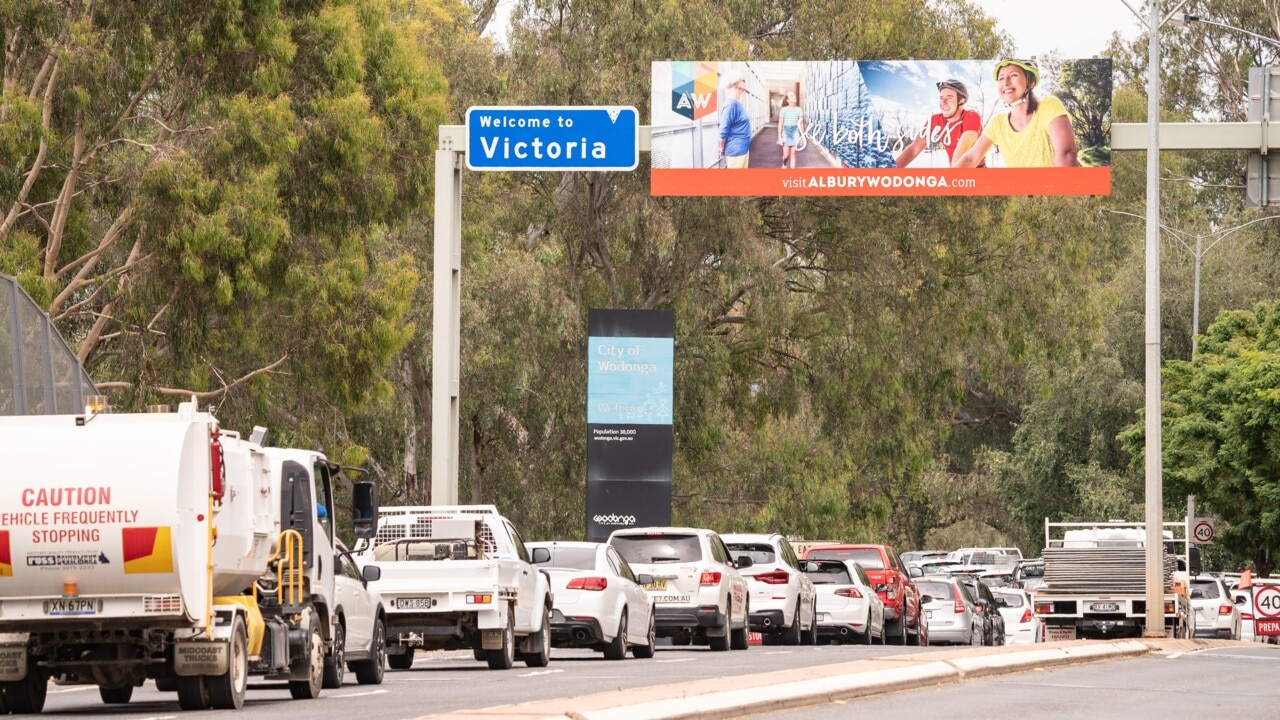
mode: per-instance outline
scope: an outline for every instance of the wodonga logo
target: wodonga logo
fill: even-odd
[[[637,518],[633,515],[624,515],[612,514],[604,515],[598,514],[593,517],[593,521],[598,525],[615,526],[634,526]]]

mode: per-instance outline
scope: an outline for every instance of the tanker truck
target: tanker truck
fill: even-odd
[[[351,490],[354,535],[371,538],[376,529],[377,497],[371,482],[351,483],[336,464],[317,451],[264,447],[265,430],[257,427],[248,439],[224,428],[192,399],[173,412],[115,414],[90,407],[84,415],[0,417],[0,713],[41,713],[50,680],[59,685],[96,685],[105,704],[128,703],[135,687],[152,678],[161,690],[176,690],[182,709],[241,708],[250,674],[287,682],[294,699],[317,698],[333,652],[335,544],[334,484],[345,481]]]

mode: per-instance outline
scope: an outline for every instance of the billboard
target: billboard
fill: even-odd
[[[664,310],[613,310],[591,309],[588,316],[587,381],[587,465],[586,534],[589,541],[604,541],[615,528],[670,525],[671,519],[671,484],[673,449],[672,421],[674,358],[674,313]]]
[[[1112,78],[1111,59],[1034,61],[1005,59],[948,61],[660,61],[652,64],[651,195],[662,196],[842,195],[859,196],[1106,195],[1110,193],[1110,114]]]

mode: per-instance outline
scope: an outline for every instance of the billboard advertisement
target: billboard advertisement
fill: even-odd
[[[848,195],[861,196],[1106,195],[1110,193],[1110,116],[1112,76],[1111,59],[1053,60],[1000,59],[944,61],[661,61],[652,64],[651,193],[656,196]]]
[[[671,492],[673,445],[674,314],[666,310],[615,310],[591,309],[588,316],[587,381],[587,465],[586,534],[589,541],[604,541],[614,529],[671,524]]]

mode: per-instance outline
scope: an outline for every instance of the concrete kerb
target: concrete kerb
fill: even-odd
[[[965,679],[1168,651],[1169,641],[1073,641],[1025,646],[963,650],[880,657],[843,664],[736,677],[734,689],[705,691],[697,682],[520,704],[430,716],[435,720],[457,720],[481,718],[494,720],[709,720],[809,706],[885,693],[961,682]],[[787,679],[808,672],[806,679]]]

